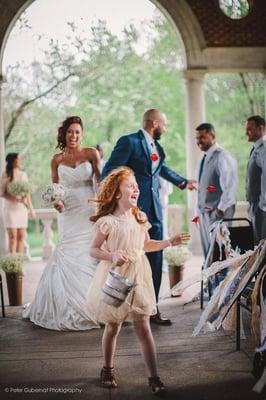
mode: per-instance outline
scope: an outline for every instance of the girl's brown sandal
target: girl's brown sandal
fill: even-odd
[[[158,395],[156,394],[161,394],[165,393],[166,390],[164,385],[160,378],[160,377],[156,376],[158,377],[152,377],[148,378],[149,384],[149,385],[151,388],[152,394]]]
[[[115,379],[114,372],[114,367],[103,367],[100,375],[101,383],[102,387],[109,388],[117,388],[117,383]]]

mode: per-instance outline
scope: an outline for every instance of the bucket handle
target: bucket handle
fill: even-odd
[[[110,270],[111,271],[116,272],[120,274],[120,268],[122,267],[116,266],[112,266]],[[135,287],[139,284],[133,283],[132,284],[132,289],[134,289],[134,287]],[[131,263],[133,262],[129,260],[128,262]],[[125,275],[124,278],[128,279]]]

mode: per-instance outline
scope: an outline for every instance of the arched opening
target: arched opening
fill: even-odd
[[[96,77],[94,85],[93,80],[94,70],[91,74],[87,63],[83,65],[84,70],[83,75],[76,75],[61,83],[58,89],[58,98],[51,95],[40,97],[34,86],[34,79],[41,93],[56,84],[52,81],[49,86],[48,66],[52,72],[51,64],[43,66],[35,61],[31,72],[24,68],[23,72],[26,77],[25,81],[17,80],[17,87],[12,73],[5,73],[8,82],[4,86],[4,92],[8,89],[9,82],[13,82],[13,92],[16,97],[9,96],[10,105],[6,120],[6,129],[11,128],[7,133],[6,151],[11,151],[15,148],[22,152],[25,166],[38,189],[35,195],[35,203],[37,208],[44,207],[40,202],[40,192],[44,185],[50,181],[50,175],[49,166],[51,157],[55,152],[54,148],[56,132],[56,127],[66,114],[81,114],[85,122],[87,132],[86,145],[96,145],[99,141],[103,143],[106,154],[110,152],[115,141],[122,133],[139,128],[144,109],[153,106],[163,109],[168,115],[171,124],[169,131],[174,134],[173,138],[166,144],[171,165],[176,164],[175,169],[181,170],[180,164],[183,163],[183,174],[185,174],[184,107],[182,84],[180,73],[181,65],[180,61],[184,54],[184,46],[174,49],[176,45],[176,37],[172,27],[162,15],[157,12],[157,19],[152,27],[157,29],[155,37],[150,39],[146,53],[141,55],[143,60],[138,59],[139,54],[134,52],[134,30],[128,29],[129,40],[123,44],[118,52],[114,47],[115,55],[121,56],[121,62],[125,63],[124,70],[112,64],[113,59],[107,46],[100,55],[105,57],[105,64],[100,70],[100,76]],[[105,39],[99,40],[99,46],[105,46],[105,40],[115,46],[119,38],[107,31],[105,25],[101,23],[93,27],[95,35],[91,44],[97,44],[97,36],[107,35]],[[37,98],[29,108],[27,104],[21,109],[22,113],[10,112],[13,105],[25,104],[24,97],[30,94],[30,99]],[[63,54],[59,52],[53,63],[59,68],[59,59]],[[56,77],[59,81],[64,76],[61,69]],[[176,141],[179,142],[179,156],[176,158]],[[88,101],[88,95],[97,98],[96,102]],[[70,28],[74,37],[76,29],[73,24]],[[185,200],[186,194],[181,192],[177,194]],[[72,58],[65,55],[65,63],[69,62]],[[42,81],[42,72],[46,76],[45,85]],[[110,102],[110,97],[116,97],[117,102]],[[121,77],[125,84],[125,89],[120,84]],[[109,67],[112,71],[111,76],[106,71]],[[105,125],[98,122],[103,118]],[[13,125],[11,119],[17,116]],[[174,131],[178,125],[178,133]],[[81,95],[82,91],[86,92],[84,96]],[[66,48],[66,42],[61,46]],[[129,54],[132,45],[132,55]],[[66,92],[68,98],[66,102],[65,96]],[[22,78],[20,73],[15,75]],[[52,47],[57,48],[55,42]],[[57,74],[55,68],[52,73]],[[148,68],[144,69],[145,63]]]

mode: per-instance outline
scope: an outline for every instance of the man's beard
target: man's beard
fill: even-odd
[[[160,140],[162,133],[160,129],[158,128],[156,128],[153,133],[153,138],[156,140]]]

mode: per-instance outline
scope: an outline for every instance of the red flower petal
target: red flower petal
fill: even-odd
[[[154,153],[150,154],[150,156],[151,160],[155,162],[156,161],[157,161],[159,157],[158,156],[156,153]]]
[[[191,222],[197,223],[198,221],[199,223],[199,217],[197,216],[193,218],[192,217]]]
[[[211,192],[215,192],[217,190],[216,186],[212,185],[210,185],[207,187],[207,191]]]

